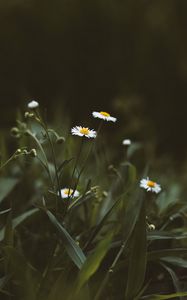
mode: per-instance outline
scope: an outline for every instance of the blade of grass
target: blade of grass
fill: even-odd
[[[153,300],[166,300],[175,298],[180,297],[187,296],[187,292],[182,292],[178,293],[174,293],[165,295],[158,295],[154,294],[145,296],[140,299]]]
[[[112,239],[113,233],[110,232],[98,245],[95,249],[93,253],[87,258],[80,272],[79,272],[77,280],[75,284],[73,296],[74,297],[78,294],[81,289],[90,278],[96,272],[100,265],[108,250]],[[73,299],[75,299],[74,298],[70,298]]]
[[[141,191],[139,196],[139,194],[134,198],[130,199],[133,201],[129,201],[124,217],[125,220],[124,225],[124,230],[123,235],[124,237],[122,243],[121,241],[121,246],[110,267],[102,282],[94,299],[94,300],[98,300],[101,299],[102,294],[105,287],[119,260],[132,234],[138,217],[139,215],[142,204],[143,198],[143,192]]]
[[[52,223],[57,229],[64,244],[64,246],[69,256],[78,268],[81,269],[83,265],[86,260],[86,256],[84,254],[82,250],[75,241],[70,235],[64,227],[60,224],[56,218],[50,211],[46,210],[46,214],[47,214],[49,218]]]
[[[165,264],[164,263],[160,263],[161,266],[167,271],[171,278],[173,283],[174,289],[175,287],[175,292],[182,292],[181,289],[179,281],[177,276],[175,272]],[[180,296],[179,298],[181,300],[182,300]]]
[[[33,208],[35,209],[32,209],[24,213],[17,217],[12,220],[12,228],[14,229],[23,222],[25,221],[32,216],[39,212],[39,209],[37,208]],[[5,232],[5,227],[3,227],[0,231],[0,240],[1,242],[4,238]]]
[[[147,256],[147,249],[146,228],[146,220],[145,205],[143,202],[142,206],[138,220],[135,226],[133,237],[132,246],[130,257],[130,259],[128,269],[128,276],[126,290],[125,295],[125,299],[130,300],[135,298],[139,292],[143,285],[146,270]]]

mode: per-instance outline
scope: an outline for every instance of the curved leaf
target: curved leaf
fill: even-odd
[[[179,297],[187,296],[187,292],[182,292],[180,293],[175,293],[164,295],[155,295],[155,294],[142,297],[141,299],[154,300],[164,300],[171,299]]]
[[[106,238],[101,241],[98,245],[94,251],[86,260],[80,272],[79,273],[77,281],[75,285],[75,294],[78,294],[79,291],[83,286],[89,279],[97,270],[99,267],[102,261],[108,250],[112,239],[113,233],[109,233]]]
[[[12,220],[12,228],[14,229],[28,218],[38,212],[39,212],[39,209],[37,208],[33,208],[35,209],[32,209],[24,213],[17,217]],[[4,238],[5,232],[5,227],[3,227],[0,231],[0,240],[1,242]]]
[[[19,181],[18,179],[14,178],[1,178],[0,181],[0,192],[1,190],[0,197],[0,204],[3,201],[6,196],[8,196],[8,195],[15,187]]]
[[[128,276],[125,297],[125,299],[128,300],[134,299],[141,289],[144,282],[145,273],[146,269],[147,255],[147,250],[146,229],[146,219],[145,206],[143,202],[142,206],[138,220],[135,226],[133,237],[132,246],[130,257],[130,259],[128,269]]]
[[[86,260],[86,256],[84,254],[82,250],[75,241],[70,235],[64,227],[60,224],[56,218],[51,212],[47,210],[46,212],[50,220],[56,228],[57,228],[64,243],[64,246],[69,256],[78,268],[81,269],[83,265]]]

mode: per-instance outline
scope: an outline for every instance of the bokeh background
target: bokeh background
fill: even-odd
[[[150,141],[154,144],[157,156],[171,157],[175,164],[183,164],[186,159],[187,147],[186,131],[187,101],[187,0],[52,0],[0,0],[0,88],[1,117],[0,119],[1,133],[12,125],[19,107],[26,107],[26,103],[33,98],[39,101],[50,113],[51,119],[55,119],[56,112],[69,114],[74,123],[87,118],[91,111],[103,110],[110,111],[121,120],[112,132],[121,137],[129,137],[138,141]]]

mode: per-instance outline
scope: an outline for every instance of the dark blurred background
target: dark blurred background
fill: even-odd
[[[121,134],[139,140],[152,140],[156,144],[158,155],[172,156],[175,161],[182,161],[186,158],[187,146],[186,132],[187,98],[187,0],[65,0],[0,0],[0,90],[1,116],[0,120],[1,130],[8,128],[15,118],[17,107],[26,105],[30,99],[35,99],[55,114],[56,109],[70,113],[72,120],[79,120],[93,110],[109,110],[120,119],[117,128]]]

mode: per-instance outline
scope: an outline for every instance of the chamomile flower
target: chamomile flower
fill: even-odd
[[[161,189],[160,185],[153,181],[151,181],[147,176],[147,179],[142,179],[140,182],[140,187],[146,189],[144,190],[150,191],[155,193],[159,193],[161,190]]]
[[[66,198],[70,198],[68,197],[72,198],[75,198],[79,196],[79,193],[76,189],[75,191],[72,189],[67,188],[63,188],[62,190],[61,188],[61,197],[65,199]]]
[[[77,135],[82,137],[84,136],[88,138],[96,138],[97,134],[95,130],[91,129],[87,128],[89,127],[76,126],[72,128],[71,131],[72,135]]]
[[[129,139],[124,139],[122,142],[123,145],[126,146],[130,146],[131,144],[131,140]]]
[[[92,112],[93,117],[96,118],[102,119],[106,121],[109,121],[116,122],[117,118],[113,117],[107,112],[102,111],[100,112]]]
[[[33,109],[37,108],[38,106],[39,108],[39,103],[37,101],[33,100],[28,103],[28,108]]]

